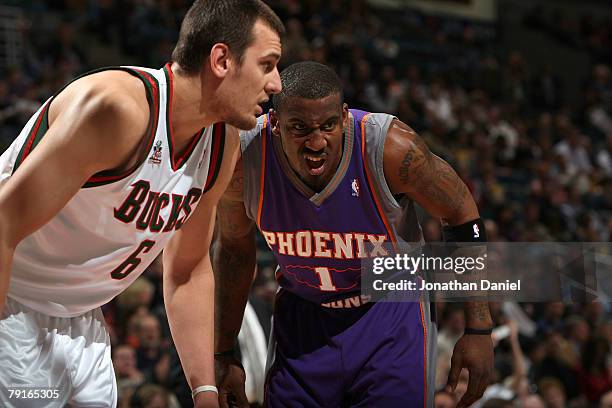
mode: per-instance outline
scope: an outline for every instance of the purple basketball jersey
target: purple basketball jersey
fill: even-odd
[[[299,296],[316,303],[325,303],[360,292],[361,262],[365,257],[386,255],[382,243],[390,244],[393,238],[393,231],[386,228],[384,216],[380,210],[368,180],[369,174],[363,159],[364,145],[362,130],[362,121],[369,113],[351,109],[352,122],[345,134],[343,157],[334,176],[326,188],[318,194],[310,191],[290,169],[282,152],[275,148],[270,126],[265,126],[265,140],[263,144],[265,166],[261,201],[258,217],[258,226],[279,264],[277,279],[281,287]]]

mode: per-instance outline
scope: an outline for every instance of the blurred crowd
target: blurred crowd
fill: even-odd
[[[606,15],[596,15],[592,12],[573,13],[556,7],[552,8],[537,4],[525,15],[524,22],[526,27],[544,32],[561,44],[579,50],[587,50],[596,61],[603,62],[608,64],[612,63],[612,16]]]
[[[539,8],[525,15],[525,28],[550,33],[550,40],[590,52],[590,76],[576,79],[585,85],[579,100],[569,100],[557,66],[533,66],[520,52],[500,47],[497,25],[426,15],[414,10],[377,10],[360,1],[326,0],[269,0],[288,27],[281,66],[309,58],[333,66],[342,78],[349,107],[392,113],[415,129],[436,153],[451,163],[474,195],[492,241],[542,242],[547,241],[610,241],[612,234],[612,95],[610,20],[560,14],[553,9]],[[21,8],[17,31],[24,40],[19,64],[3,67],[0,77],[0,152],[7,147],[40,104],[71,79],[103,62],[160,67],[169,59],[181,17],[191,2],[184,0],[2,0],[2,4]],[[515,304],[508,302],[491,304],[496,327],[495,377],[480,407],[612,407],[611,305],[604,303],[574,304],[552,303]],[[174,407],[189,403],[166,321],[161,290],[161,262],[156,262],[135,284],[103,309],[113,333],[113,356],[122,407]],[[453,407],[467,385],[465,376],[453,394],[443,391],[453,345],[465,326],[458,304],[438,304],[440,334],[435,407]],[[258,257],[259,271],[250,301],[267,334],[275,288],[273,259],[261,240]],[[428,242],[441,240],[439,222],[422,215],[423,231]]]

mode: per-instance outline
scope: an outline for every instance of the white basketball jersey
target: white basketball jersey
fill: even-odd
[[[176,156],[170,123],[172,115],[172,72],[167,64],[163,69],[157,70],[135,67],[117,67],[138,77],[145,83],[151,110],[151,119],[145,142],[149,150],[143,162],[126,174],[103,172],[93,176],[52,220],[20,243],[15,250],[8,296],[31,308],[53,316],[72,317],[107,303],[133,282],[159,254],[172,236],[193,212],[202,194],[211,187],[217,176],[223,154],[225,132],[223,124],[216,124],[199,132],[182,157]],[[51,101],[47,101],[29,121],[16,140],[0,158],[0,188],[8,179],[43,137],[48,127],[48,108]],[[109,134],[109,144],[114,142]]]

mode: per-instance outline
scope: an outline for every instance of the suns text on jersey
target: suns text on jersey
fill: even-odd
[[[351,259],[375,257],[389,255],[382,245],[387,241],[387,236],[374,234],[353,232],[347,233],[302,230],[293,232],[278,232],[262,231],[262,234],[271,250],[276,250],[279,254],[293,256],[318,258]]]
[[[140,180],[132,184],[132,190],[127,197],[119,207],[114,209],[114,217],[125,223],[136,222],[136,228],[143,231],[148,228],[153,232],[167,232],[180,229],[191,213],[194,205],[200,198],[202,194],[202,190],[197,188],[191,188],[186,195],[176,194],[170,194],[163,192],[151,191],[149,182],[145,180]],[[170,214],[167,220],[160,215],[162,209],[169,205],[172,200]]]

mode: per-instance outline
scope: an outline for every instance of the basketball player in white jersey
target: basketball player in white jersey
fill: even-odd
[[[0,406],[62,406],[116,407],[116,385],[110,357],[110,341],[100,308],[134,281],[164,248],[164,297],[173,338],[198,407],[217,407],[213,359],[213,278],[208,249],[213,229],[217,202],[229,181],[240,148],[237,130],[220,122],[246,129],[254,127],[261,108],[257,105],[281,89],[277,66],[281,51],[282,24],[272,10],[259,0],[196,0],[184,19],[172,62],[158,70],[134,67],[117,67],[93,72],[69,84],[43,105],[0,159],[0,379]]]

